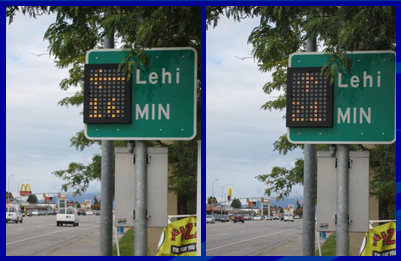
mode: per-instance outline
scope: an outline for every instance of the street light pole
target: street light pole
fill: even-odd
[[[7,197],[8,195],[7,203],[9,203],[10,199],[10,179],[13,175],[14,176],[16,175],[12,174],[8,177],[8,193]]]
[[[213,214],[214,200],[214,182],[219,180],[220,179],[215,179],[212,183],[212,216]]]
[[[223,197],[223,193],[224,187],[228,186],[229,185],[235,185],[233,184],[227,184],[223,186],[222,189],[222,198],[221,202],[223,202],[224,198]],[[221,208],[221,216],[222,214],[222,206]]]

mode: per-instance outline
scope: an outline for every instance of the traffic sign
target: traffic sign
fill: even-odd
[[[396,139],[396,126],[395,122],[396,116],[396,84],[395,80],[396,76],[396,56],[394,51],[366,51],[364,52],[348,52],[347,56],[353,60],[352,73],[349,75],[343,75],[337,72],[333,86],[332,127],[327,126],[323,127],[292,127],[288,128],[287,137],[290,142],[304,144],[308,143],[331,144],[392,144]],[[289,68],[316,67],[321,67],[331,58],[323,53],[296,53],[289,56]],[[320,89],[316,89],[317,94]]]
[[[145,68],[144,64],[139,65],[141,69],[134,68],[134,73],[129,77],[118,70],[118,66],[129,53],[128,51],[114,49],[94,50],[89,51],[86,57],[84,107],[85,134],[88,139],[95,140],[190,140],[196,136],[197,85],[197,54],[195,49],[188,47],[184,48],[158,48],[146,49],[145,52],[151,59],[149,67]]]

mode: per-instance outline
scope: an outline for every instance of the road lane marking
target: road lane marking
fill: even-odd
[[[223,248],[239,244],[243,243],[257,239],[266,237],[271,236],[276,234],[288,232],[293,230],[295,229],[291,229],[289,230],[281,231],[274,233],[266,235],[253,238],[245,240],[230,244],[214,248],[206,250],[206,252],[207,252]]]
[[[6,246],[7,246],[23,242],[39,238],[53,234],[62,232],[63,231],[74,229],[75,228],[68,228],[66,229],[61,230],[54,232],[50,233],[41,235],[39,236],[34,237],[25,239],[23,240],[17,241],[10,243],[6,244]]]

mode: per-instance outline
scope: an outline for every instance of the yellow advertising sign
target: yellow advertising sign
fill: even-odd
[[[165,228],[162,237],[162,241],[157,253],[157,256],[197,256],[197,221],[196,217],[189,217],[169,224],[167,228]]]
[[[380,226],[370,229],[368,233],[366,233],[364,241],[361,248],[360,256],[396,256],[396,222],[391,222]]]
[[[32,192],[30,184],[22,184],[20,191],[20,195],[23,196],[28,196],[32,194]]]

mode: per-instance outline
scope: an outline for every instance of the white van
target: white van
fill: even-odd
[[[294,218],[292,214],[285,214],[284,219],[285,222],[289,221],[294,222]]]
[[[58,213],[57,216],[57,226],[63,226],[63,224],[72,224],[75,228],[75,226],[79,226],[79,219],[78,210],[70,207],[71,208],[60,208]]]
[[[23,212],[19,206],[17,205],[6,205],[6,223],[9,221],[13,221],[16,223],[20,222],[21,224],[23,221]]]

